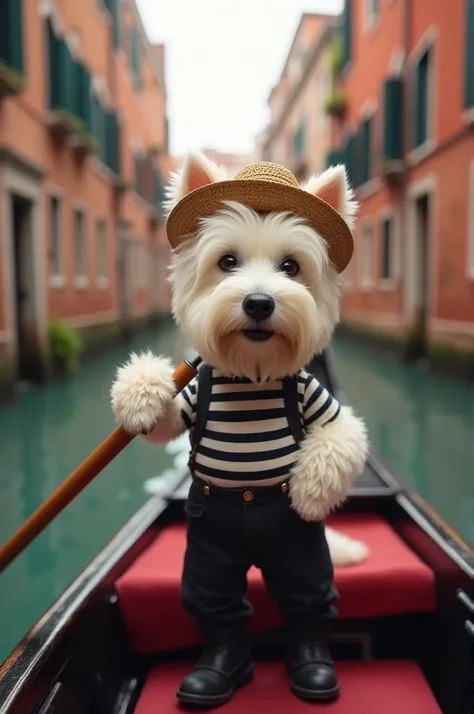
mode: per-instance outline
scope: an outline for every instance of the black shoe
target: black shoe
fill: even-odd
[[[219,706],[229,701],[238,687],[251,682],[254,675],[249,642],[242,632],[228,631],[218,631],[209,635],[205,639],[202,655],[193,671],[183,679],[177,692],[177,696],[182,704],[206,708]]]
[[[288,648],[287,659],[287,670],[291,680],[291,689],[295,695],[304,700],[315,702],[319,701],[323,702],[332,701],[339,697],[339,685],[334,667],[334,663],[330,654],[327,643],[327,638],[323,635],[311,632],[312,628],[308,627],[307,632],[302,627],[300,632],[294,635]]]

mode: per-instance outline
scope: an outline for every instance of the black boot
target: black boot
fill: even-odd
[[[205,637],[202,655],[193,671],[183,679],[177,692],[177,696],[181,703],[201,707],[210,708],[224,704],[231,699],[236,688],[253,680],[253,668],[249,642],[244,633],[240,631],[222,630],[210,633]]]
[[[288,673],[291,678],[291,689],[296,696],[307,701],[318,701],[325,702],[337,699],[339,694],[339,685],[332,658],[329,651],[327,631],[317,624],[312,626],[309,622],[306,626],[302,625],[290,631],[290,639],[288,648],[286,665]]]

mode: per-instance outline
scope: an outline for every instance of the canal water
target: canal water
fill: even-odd
[[[367,420],[373,444],[403,477],[412,483],[433,507],[468,540],[474,544],[474,390],[366,351],[336,339],[334,346],[335,367],[348,398]],[[73,378],[29,391],[14,403],[0,408],[0,446],[2,455],[0,470],[0,542],[4,541],[84,458],[106,437],[115,426],[110,406],[109,390],[116,366],[126,360],[130,350],[148,348],[170,355],[177,364],[186,354],[185,344],[170,324],[160,330],[137,338],[134,343],[114,350],[104,357],[88,364]],[[184,465],[186,453],[136,440],[130,444],[46,530],[0,578],[0,663],[48,607],[147,499],[161,473]]]
[[[393,358],[375,353],[339,339],[334,342],[334,367],[348,400],[366,420],[372,445],[385,459],[395,474],[400,474],[446,522],[456,529],[470,544],[474,546],[474,387],[452,379],[436,376],[425,368],[402,364]]]

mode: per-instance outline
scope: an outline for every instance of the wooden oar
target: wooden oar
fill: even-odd
[[[23,524],[0,549],[0,574],[89,483],[132,441],[135,436],[126,432],[122,427],[117,427],[84,461],[42,504]],[[197,357],[192,361],[184,361],[178,366],[173,375],[178,393],[187,385],[196,374],[201,358]]]

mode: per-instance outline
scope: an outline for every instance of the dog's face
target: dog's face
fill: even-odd
[[[184,334],[205,360],[226,374],[247,377],[255,381],[283,377],[304,366],[312,356],[327,346],[339,317],[339,276],[329,262],[325,240],[301,219],[285,212],[261,216],[243,205],[228,202],[217,214],[202,220],[198,233],[188,239],[174,252],[171,276],[173,291],[173,313]],[[217,168],[203,157],[195,156],[188,160],[170,188],[168,210],[193,188],[224,178]],[[339,199],[344,188],[343,201],[347,208],[345,217],[349,222],[355,210],[343,171],[334,169],[311,179],[307,186],[327,200],[331,193]]]

